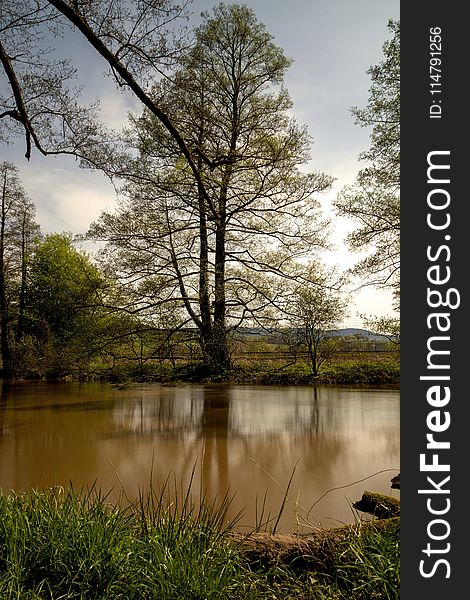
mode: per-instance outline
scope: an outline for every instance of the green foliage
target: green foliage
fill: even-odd
[[[104,286],[103,278],[86,254],[75,249],[71,237],[65,234],[51,234],[36,242],[28,263],[28,272],[25,309],[21,336],[17,341],[14,348],[15,368],[17,376],[58,378],[70,374],[78,375],[86,366],[93,351],[93,342],[98,330],[99,321],[102,314],[100,293]]]
[[[255,363],[248,366],[237,365],[232,370],[230,380],[232,382],[269,385],[309,385],[313,383],[324,384],[347,384],[351,385],[358,384],[398,384],[400,380],[400,366],[398,360],[386,360],[378,362],[351,361],[345,362],[333,362],[323,367],[321,372],[317,377],[312,376],[311,369],[307,364],[300,362],[286,366],[264,365]]]
[[[236,365],[231,372],[231,381],[235,383],[245,383],[269,385],[307,385],[312,383],[311,369],[305,363],[298,363],[281,368],[277,367],[263,365],[255,363],[249,366]]]
[[[372,127],[371,142],[370,148],[361,154],[360,158],[369,162],[371,166],[360,172],[358,177],[360,182],[369,181],[392,192],[397,191],[400,183],[400,21],[389,20],[388,27],[391,37],[383,45],[383,61],[377,65],[373,66],[367,71],[372,83],[369,92],[368,106],[364,109],[354,108],[353,113],[356,118],[356,123],[363,127]]]
[[[388,25],[391,36],[383,45],[384,60],[379,64],[370,68],[368,72],[372,80],[368,105],[365,109],[352,109],[358,125],[372,128],[370,149],[361,154],[359,158],[369,163],[357,176],[355,185],[343,189],[334,204],[339,215],[351,218],[358,223],[358,228],[352,231],[347,238],[352,250],[369,251],[368,255],[355,266],[353,272],[369,283],[390,287],[398,301],[400,257],[399,247],[400,231],[400,203],[399,194],[400,172],[400,25],[399,21],[390,20]]]
[[[390,317],[375,317],[371,316],[367,317],[363,316],[365,325],[369,329],[375,333],[380,334],[388,338],[390,345],[400,346],[400,321],[398,318]]]
[[[101,275],[88,256],[74,248],[71,237],[65,234],[50,234],[37,244],[30,267],[29,290],[30,313],[38,327],[45,326],[50,334],[60,341],[67,341],[90,324],[98,298],[98,293],[103,284]]]
[[[138,364],[125,361],[111,365],[101,363],[91,364],[87,372],[87,376],[92,379],[116,383],[137,382],[164,382],[175,379],[174,370],[170,364],[162,364],[154,362],[150,362],[143,364]]]
[[[400,365],[398,361],[382,361],[380,362],[351,362],[339,363],[333,366],[328,366],[323,370],[319,381],[323,383],[346,384],[397,384],[400,380]]]

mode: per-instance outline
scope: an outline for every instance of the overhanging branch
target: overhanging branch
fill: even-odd
[[[205,188],[198,169],[184,140],[178,130],[172,122],[169,116],[154,103],[128,70],[117,58],[113,53],[94,32],[80,13],[75,10],[62,0],[48,0],[50,4],[65,16],[84,36],[92,46],[107,62],[110,66],[129,87],[136,96],[160,121],[168,131],[177,144],[192,171],[195,178],[203,193],[204,197],[214,216],[218,216]]]

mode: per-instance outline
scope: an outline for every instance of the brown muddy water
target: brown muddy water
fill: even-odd
[[[110,385],[61,383],[25,382],[2,385],[0,401],[0,488],[3,492],[73,485],[75,490],[94,485],[116,502],[132,501],[147,493],[150,483],[159,494],[165,482],[180,498],[187,489],[193,473],[191,489],[195,501],[204,493],[207,499],[221,498],[227,493],[232,499],[228,516],[243,512],[236,529],[253,528],[260,519],[264,503],[263,520],[272,517],[267,529],[273,528],[290,479],[293,475],[278,531],[300,531],[354,522],[356,516],[351,506],[367,490],[399,497],[399,491],[390,489],[390,479],[399,472],[400,456],[399,431],[399,390],[387,388],[217,385],[133,385],[126,390]]]

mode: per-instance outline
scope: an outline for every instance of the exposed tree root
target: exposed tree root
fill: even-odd
[[[391,527],[399,527],[399,516],[385,519],[376,519],[372,521],[364,521],[356,524],[343,526],[337,528],[323,529],[311,534],[273,534],[265,532],[258,532],[247,535],[235,533],[231,536],[255,568],[268,568],[280,565],[288,566],[298,571],[314,570],[320,572],[328,572],[333,568],[338,545],[363,534],[367,528],[381,529]]]

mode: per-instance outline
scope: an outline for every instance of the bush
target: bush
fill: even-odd
[[[380,363],[369,362],[365,363],[359,362],[339,363],[333,366],[324,367],[317,380],[319,383],[348,384],[395,384],[400,382],[400,366],[398,362],[394,361],[385,361]]]

